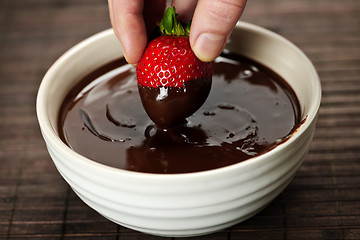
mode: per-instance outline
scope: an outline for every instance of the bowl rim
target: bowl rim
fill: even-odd
[[[302,50],[301,50],[291,42],[278,34],[271,31],[263,27],[250,23],[239,21],[234,30],[242,30],[259,33],[275,39],[288,46],[300,56],[311,72],[312,79],[315,88],[314,91],[315,95],[308,112],[306,119],[288,139],[267,152],[244,161],[231,165],[210,170],[186,173],[166,174],[157,174],[131,171],[113,167],[94,161],[83,156],[71,149],[61,140],[56,131],[52,126],[47,115],[46,98],[48,85],[50,85],[53,77],[56,72],[79,51],[84,49],[91,43],[114,35],[113,29],[107,29],[93,35],[83,40],[69,49],[58,58],[47,71],[42,80],[38,92],[36,102],[36,109],[37,117],[43,137],[52,142],[63,154],[72,159],[93,168],[104,171],[110,174],[114,174],[134,178],[138,178],[150,180],[161,180],[165,178],[171,180],[208,177],[210,176],[226,174],[235,171],[239,168],[246,168],[263,161],[270,155],[278,153],[284,148],[296,141],[301,135],[316,119],[319,111],[321,100],[321,86],[319,77],[311,61]]]

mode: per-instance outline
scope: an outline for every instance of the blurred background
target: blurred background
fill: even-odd
[[[271,239],[360,239],[360,16],[360,0],[249,0],[241,20],[260,25],[282,35],[300,47],[314,63],[322,80],[323,96],[316,134],[309,154],[293,181],[267,208],[251,219],[223,231],[211,235],[193,238],[197,240]],[[110,27],[107,4],[106,0],[0,0],[0,240],[11,239],[156,239],[167,239],[143,234],[119,226],[107,220],[88,207],[75,195],[56,170],[48,154],[37,123],[35,105],[37,90],[45,72],[59,56],[79,41]]]

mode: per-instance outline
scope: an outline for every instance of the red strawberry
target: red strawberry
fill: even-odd
[[[189,24],[185,31],[183,27],[176,19],[175,7],[168,8],[160,25],[160,29],[164,35],[152,40],[147,46],[142,57],[137,65],[137,75],[139,92],[144,108],[155,124],[162,128],[168,128],[184,122],[186,118],[193,114],[205,101],[210,91],[211,85],[212,70],[211,63],[206,63],[199,60],[191,49],[188,37]]]

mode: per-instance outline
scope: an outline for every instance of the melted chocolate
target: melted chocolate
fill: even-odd
[[[287,139],[301,123],[300,106],[295,94],[288,84],[278,75],[262,65],[237,55],[227,54],[218,58],[213,65],[213,80],[211,92],[205,103],[191,116],[183,123],[174,128],[163,130],[157,129],[144,110],[139,95],[135,71],[131,65],[127,65],[123,59],[110,63],[88,75],[73,88],[64,101],[59,116],[59,130],[62,140],[77,152],[88,158],[106,165],[133,171],[153,173],[182,173],[209,170],[237,163],[268,151]]]

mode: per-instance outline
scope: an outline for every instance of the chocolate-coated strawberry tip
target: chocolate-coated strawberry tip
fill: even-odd
[[[190,116],[200,108],[208,97],[211,87],[212,78],[200,79],[187,81],[182,88],[174,87],[159,87],[155,88],[151,87],[139,86],[139,91],[142,103],[145,110],[152,121],[160,128],[166,129],[174,127],[185,122],[186,118]]]

